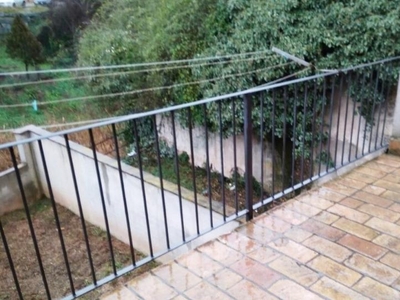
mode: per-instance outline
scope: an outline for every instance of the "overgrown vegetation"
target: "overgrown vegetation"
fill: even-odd
[[[212,56],[229,53],[240,53],[266,50],[275,46],[310,62],[318,69],[337,69],[400,54],[400,44],[393,41],[400,39],[400,6],[394,1],[374,1],[292,0],[277,1],[237,0],[232,1],[212,0],[202,1],[196,0],[152,1],[122,0],[117,3],[107,0],[81,38],[79,56],[79,65],[106,65],[142,61],[159,61]],[[253,125],[258,133],[263,122],[266,138],[271,137],[271,114],[275,112],[275,137],[281,144],[284,138],[294,147],[297,154],[305,152],[309,157],[310,144],[327,136],[325,130],[316,136],[311,134],[313,126],[319,128],[323,125],[319,117],[314,125],[312,114],[320,114],[323,107],[329,106],[329,98],[323,96],[324,81],[316,81],[316,97],[309,96],[306,103],[295,94],[302,95],[306,86],[292,86],[285,90],[277,91],[275,98],[277,106],[273,107],[272,94],[264,97],[264,119],[260,119],[260,98],[254,99]],[[96,79],[90,82],[92,89],[97,93],[113,93],[158,86],[164,86],[254,71],[285,62],[280,57],[261,55],[250,61],[232,61],[207,67],[195,64],[185,69],[149,72]],[[299,70],[295,64],[223,80],[214,80],[208,83],[121,97],[113,97],[108,103],[118,103],[124,112],[142,111],[165,105],[188,102],[211,96],[224,94],[256,86],[287,75]],[[193,119],[195,124],[208,126],[212,130],[219,130],[218,108],[216,102],[208,105],[208,118],[204,121],[202,109],[193,109]],[[369,118],[373,105],[369,96],[375,88],[370,85],[363,85],[359,81],[356,101],[361,104],[358,110],[373,125]],[[231,103],[227,101],[222,104],[223,118],[223,131],[226,137],[232,134],[232,122]],[[237,129],[243,126],[242,102],[237,102]],[[386,70],[380,70],[380,85],[393,74]],[[332,82],[326,82],[326,95],[330,95]],[[309,75],[316,70],[311,69],[299,76]],[[337,77],[335,86],[341,81]]]
[[[17,59],[23,62],[25,66],[26,71],[28,72],[28,66],[36,66],[38,63],[43,62],[42,50],[42,46],[26,25],[21,17],[17,15],[14,19],[12,24],[11,31],[6,40],[6,51],[11,58]],[[30,77],[27,75],[28,79]]]

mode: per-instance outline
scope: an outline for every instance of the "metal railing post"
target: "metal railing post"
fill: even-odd
[[[247,95],[247,94],[243,96],[244,106],[244,128],[245,150],[245,194],[247,214],[246,215],[246,220],[249,221],[253,218],[253,183],[252,185],[253,177],[253,172],[252,143],[252,133],[253,129],[252,118],[252,101],[251,99],[252,95]]]

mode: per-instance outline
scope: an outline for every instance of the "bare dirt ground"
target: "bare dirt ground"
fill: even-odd
[[[8,214],[1,217],[4,229],[23,295],[25,299],[45,299],[46,296],[26,216],[22,209]],[[46,199],[34,203],[31,207],[32,220],[52,298],[56,299],[70,294],[70,287],[53,212],[50,201]],[[61,226],[74,283],[76,289],[82,288],[92,283],[88,258],[80,219],[70,211],[61,206],[57,206]],[[112,266],[106,233],[98,227],[87,224],[90,245],[97,278],[100,279],[112,273]],[[1,239],[0,240],[0,300],[6,300],[19,299],[16,291],[10,268]],[[136,270],[127,276],[125,276],[86,295],[81,299],[96,299],[102,294],[112,289],[116,284],[127,281],[137,275],[146,271],[155,266],[154,262]],[[129,246],[118,240],[113,238],[112,243],[116,261],[117,269],[130,265],[131,261]],[[136,261],[140,260],[144,256],[136,251]]]

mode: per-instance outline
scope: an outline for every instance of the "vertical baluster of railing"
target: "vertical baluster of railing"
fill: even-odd
[[[116,156],[118,167],[119,176],[121,188],[122,197],[124,208],[125,217],[128,235],[129,244],[132,263],[134,267],[136,265],[135,252],[133,245],[131,229],[130,223],[129,214],[126,197],[126,193],[124,180],[123,175],[120,155],[118,137],[115,124],[114,122],[111,126],[112,126],[112,131]]]
[[[314,174],[314,159],[315,141],[315,137],[316,121],[317,111],[316,107],[317,99],[317,82],[318,81],[314,80],[314,84],[313,103],[313,108],[312,113],[313,111],[312,126],[312,136],[310,148],[310,178],[313,178]]]
[[[349,148],[349,154],[348,161],[351,162],[352,160],[351,155],[352,151],[353,135],[355,118],[356,114],[356,110],[357,102],[353,99],[352,98],[353,104],[352,117],[352,121],[350,137]],[[356,72],[355,75],[355,79],[354,81],[357,86],[359,80],[359,76],[360,76],[358,72]],[[350,85],[348,89],[348,93],[350,94],[351,97],[352,86]]]
[[[295,84],[294,88],[294,92],[293,113],[293,126],[292,132],[293,139],[292,150],[292,154],[291,175],[291,187],[294,187],[295,183],[295,167],[296,155],[297,127],[297,110],[298,90],[298,86],[299,85]]]
[[[64,137],[70,166],[75,192],[77,200],[80,218],[81,220],[81,224],[84,236],[86,248],[88,255],[89,264],[90,266],[93,283],[96,287],[97,281],[92,258],[90,246],[89,239],[86,226],[85,221],[82,205],[80,197],[75,170],[70,147],[69,139],[67,134],[65,134]]]
[[[155,115],[153,117],[154,130],[155,138],[155,142],[157,157],[158,172],[159,172],[160,185],[162,201],[163,211],[164,221],[165,235],[166,239],[167,249],[170,249],[169,233],[168,226],[168,221],[166,207],[164,188],[163,179],[162,164],[160,150],[158,131],[157,124],[157,119]],[[195,193],[195,204],[197,199],[197,198]],[[196,204],[196,208],[197,210],[197,206]]]
[[[350,97],[350,91],[352,80],[351,82],[352,77],[352,73],[341,74],[343,75],[341,76],[346,76],[348,79],[346,98],[346,107],[345,118],[343,134],[342,154],[341,160],[341,164],[343,167],[344,163],[344,156],[346,140],[346,136],[348,117],[348,113]],[[349,152],[351,148],[351,143],[349,146]]]
[[[385,107],[384,118],[382,128],[381,143],[381,147],[384,146],[385,129],[386,125],[387,116],[388,112],[390,91],[391,89],[390,83],[388,83],[385,100]],[[394,68],[393,65],[393,63],[388,63],[390,64],[388,68],[389,70],[388,80],[390,80],[390,75],[391,77]]]
[[[385,89],[387,81],[387,79],[390,79],[386,71],[385,73],[385,68],[384,71],[382,73],[382,85],[380,91],[381,91],[380,94],[381,97],[379,102],[378,115],[377,126],[376,130],[375,143],[375,150],[377,149],[378,139],[379,138],[380,126],[382,110],[382,101],[383,103],[386,99],[385,98]]]
[[[182,239],[184,243],[186,241],[185,232],[184,218],[183,211],[182,197],[181,188],[180,176],[179,163],[178,148],[177,143],[176,132],[175,119],[175,115],[174,111],[171,111],[171,118],[173,133],[174,148],[175,168],[177,179],[177,183],[179,202],[179,206],[181,222],[182,235]]]
[[[3,243],[6,254],[12,274],[15,286],[16,289],[20,300],[23,300],[23,296],[22,293],[18,279],[15,268],[14,264],[9,247],[7,241],[6,237],[1,220],[0,221],[0,236]]]
[[[140,139],[137,126],[137,122],[135,118],[132,122],[133,126],[133,133],[135,142],[135,146],[137,151],[137,155],[139,171],[140,177],[144,208],[146,224],[148,240],[149,245],[150,257],[154,257],[152,242],[151,231],[148,211],[147,202],[146,192],[145,187],[143,171],[142,159],[141,152]]]
[[[331,154],[330,156],[331,143],[332,127],[333,115],[334,101],[336,81],[336,75],[332,76],[331,94],[330,101],[329,120],[329,129],[328,138],[327,157],[326,172],[330,171],[329,170],[329,166],[331,162]]]
[[[221,167],[220,182],[221,188],[221,192],[223,208],[223,217],[224,223],[226,220],[226,206],[225,191],[225,187],[224,166],[224,161],[223,140],[223,134],[222,115],[222,111],[221,107],[222,105],[221,101],[218,101],[217,106],[218,104],[218,109],[219,129],[219,135],[220,149]]]
[[[252,95],[247,94],[243,96],[244,106],[244,128],[245,150],[245,189],[246,211],[247,209],[246,220],[248,221],[253,219],[253,169],[252,148],[253,144],[252,135],[253,126],[252,125]]]
[[[210,164],[209,151],[208,130],[208,116],[207,107],[204,103],[203,108],[204,126],[205,132],[205,136],[206,156],[206,162],[207,182],[207,191],[209,203],[210,224],[211,228],[213,228],[213,218],[212,201],[212,197],[211,176]]]
[[[343,86],[344,74],[340,73],[339,72],[340,79],[339,88],[338,107],[338,112],[336,130],[336,137],[335,146],[334,165],[335,170],[337,167],[337,157],[339,138],[339,133],[341,117],[341,108],[342,96]],[[344,122],[346,123],[346,118]]]
[[[325,118],[326,94],[327,84],[327,80],[325,76],[323,79],[323,86],[322,105],[320,122],[320,126],[319,135],[320,133],[319,142],[319,160],[318,173],[318,177],[321,177],[321,173],[322,155],[322,143],[324,134]]]
[[[304,84],[304,101],[303,106],[302,134],[302,154],[301,161],[300,180],[300,181],[303,186],[304,174],[304,167],[305,151],[305,147],[306,139],[305,141],[306,129],[307,107],[308,103],[308,84],[306,81]]]
[[[282,124],[283,128],[282,137],[283,144],[282,151],[282,166],[281,164],[282,176],[281,180],[282,186],[282,193],[284,193],[285,187],[285,177],[286,167],[285,163],[286,151],[286,144],[287,118],[287,97],[288,99],[287,90],[287,86],[284,86],[284,92],[283,90],[284,98],[284,110]]]
[[[371,147],[373,132],[373,128],[375,124],[375,117],[376,99],[378,91],[379,80],[380,74],[380,66],[378,65],[376,72],[376,80],[375,84],[373,100],[373,104],[371,112],[371,116],[370,121],[371,119],[370,129],[370,133],[368,149],[368,153],[371,152]]]
[[[232,99],[232,112],[233,118],[232,118],[233,138],[233,146],[234,166],[234,183],[235,203],[235,211],[236,215],[238,215],[239,207],[238,195],[237,190],[237,158],[236,139],[236,108],[235,104],[236,98]]]
[[[273,89],[272,94],[272,128],[271,132],[272,148],[272,199],[275,200],[275,184],[276,168],[275,163],[276,165],[276,160],[275,153],[276,155],[275,146],[275,129],[276,115],[275,117],[276,109],[276,89]]]
[[[112,267],[114,275],[117,275],[114,252],[112,243],[112,239],[110,229],[105,199],[104,194],[103,187],[100,170],[99,168],[99,164],[97,156],[96,145],[94,139],[93,131],[94,130],[90,129],[88,131],[93,155],[96,172],[99,190],[101,203],[102,205],[103,215],[105,223],[107,238],[110,254],[112,265]]]
[[[13,147],[10,147],[9,150],[18,185],[22,200],[24,208],[27,218],[29,228],[33,243],[35,252],[39,267],[46,294],[47,298],[51,300],[51,295],[46,277],[44,268],[37,240],[33,225],[25,192],[18,166],[18,165]]]
[[[45,175],[48,190],[56,223],[56,225],[59,237],[61,247],[66,268],[72,295],[75,296],[75,289],[72,277],[70,266],[66,249],[62,231],[58,214],[57,207],[55,200],[51,183],[46,160],[44,153],[42,142],[40,139],[38,142],[40,154]]]
[[[367,133],[370,123],[369,125],[371,115],[370,115],[369,111],[370,107],[369,105],[369,101],[371,101],[369,93],[369,90],[367,90],[366,103],[365,102],[366,109],[361,108],[363,109],[362,110],[365,114],[364,118],[365,122],[364,129],[363,137],[362,152],[362,156],[366,155],[365,154],[365,152],[366,142],[368,137],[368,133]],[[374,76],[374,71],[373,66],[371,66],[370,77],[371,75],[370,81],[368,85],[368,89],[369,88],[373,86]],[[374,95],[373,96],[373,103],[375,102]],[[372,130],[372,126],[370,126],[371,131]]]
[[[264,180],[264,103],[265,95],[262,91],[260,94],[260,134],[261,154],[261,161],[260,165],[261,169],[261,183],[260,200],[261,204],[263,204],[263,200],[264,192],[263,194]]]
[[[363,107],[364,97],[362,97],[361,100],[358,113],[359,117],[358,127],[357,136],[356,148],[355,155],[355,159],[359,158],[358,157],[358,153],[359,141],[361,129],[362,111]],[[364,91],[364,86],[366,78],[366,73],[364,69],[363,76],[361,86]],[[361,92],[359,92],[360,95],[364,94]],[[356,95],[355,95],[356,97],[358,96]]]
[[[196,174],[195,159],[194,155],[193,134],[193,129],[191,107],[187,108],[188,120],[189,133],[190,145],[191,165],[192,175],[192,181],[194,196],[195,207],[196,223],[196,231],[199,236],[200,233],[199,221],[198,206],[198,202],[196,180]]]

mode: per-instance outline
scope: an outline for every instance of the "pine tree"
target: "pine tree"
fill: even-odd
[[[42,46],[40,43],[32,33],[24,22],[21,16],[16,16],[13,21],[11,31],[7,37],[6,42],[6,51],[11,58],[17,59],[21,61],[25,64],[25,68],[28,73],[28,66],[30,65],[34,66],[42,61]]]

